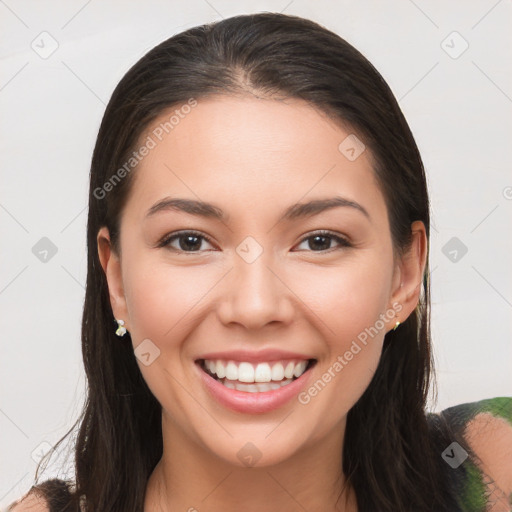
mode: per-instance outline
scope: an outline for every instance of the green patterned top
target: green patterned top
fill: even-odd
[[[488,503],[493,493],[492,485],[487,488],[482,471],[478,467],[470,452],[469,455],[460,445],[464,443],[464,430],[469,421],[481,413],[490,413],[494,416],[505,419],[512,426],[512,397],[496,397],[473,402],[460,404],[446,409],[438,413],[429,413],[429,415],[434,414],[444,420],[451,430],[453,436],[449,438],[461,441],[449,445],[441,455],[447,464],[447,470],[450,474],[450,478],[456,475],[455,480],[459,504],[463,512],[485,512]],[[510,510],[512,510],[512,494],[509,498]]]

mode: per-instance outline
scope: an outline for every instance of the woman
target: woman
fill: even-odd
[[[428,263],[429,203],[422,161],[409,128],[386,82],[365,58],[340,37],[311,21],[281,14],[267,13],[234,17],[188,30],[161,43],[135,64],[118,85],[108,105],[98,135],[91,168],[88,227],[88,276],[82,328],[83,355],[89,388],[76,445],[76,482],[70,486],[58,479],[35,486],[12,510],[18,512],[31,500],[37,510],[96,511],[301,511],[420,511],[505,510],[511,490],[512,399],[506,397],[457,406],[438,414],[425,413],[426,400],[433,373],[430,339]]]

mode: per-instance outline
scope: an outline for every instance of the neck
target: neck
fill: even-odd
[[[151,512],[211,512],[221,510],[225,512],[254,512],[264,510],[268,512],[319,510],[327,512],[357,512],[357,504],[354,491],[346,482],[342,469],[342,451],[345,422],[331,439],[323,439],[303,448],[285,461],[263,467],[240,467],[227,462],[199,445],[170,423],[163,420],[163,455],[150,477],[147,485],[144,512]]]

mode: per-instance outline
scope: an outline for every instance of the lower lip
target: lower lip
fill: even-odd
[[[208,391],[221,404],[237,412],[254,414],[270,412],[280,407],[299,394],[302,389],[305,388],[311,373],[311,367],[298,378],[286,385],[278,389],[262,392],[253,393],[240,391],[228,388],[214,378],[209,375],[201,368],[200,363],[196,363],[201,378]]]

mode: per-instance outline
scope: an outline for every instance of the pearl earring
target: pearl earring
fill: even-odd
[[[394,327],[393,326],[393,331],[394,331],[398,328],[401,323],[400,321],[397,321]]]
[[[124,320],[116,319],[117,324],[118,322],[118,327],[116,331],[116,335],[120,337],[124,336],[125,335],[127,331],[125,327],[124,328],[125,323]]]

